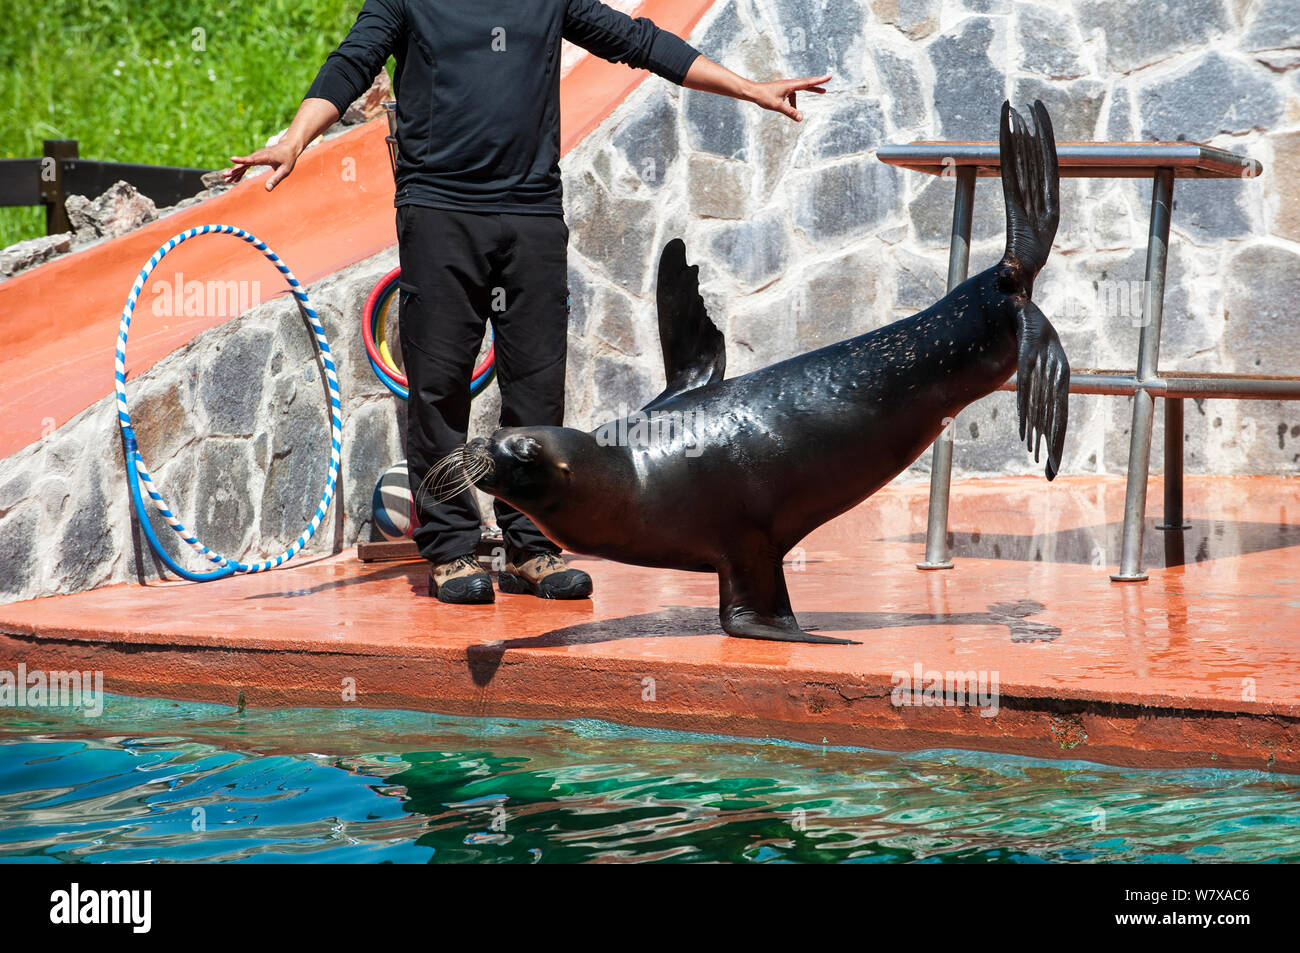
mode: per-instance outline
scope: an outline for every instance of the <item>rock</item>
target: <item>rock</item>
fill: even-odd
[[[73,591],[83,590],[102,577],[116,555],[112,526],[108,517],[108,504],[97,471],[92,471],[85,482],[85,492],[74,500],[75,509],[64,525],[64,532],[55,549],[54,578],[58,579],[61,586]]]
[[[692,154],[688,161],[688,178],[687,182],[691,211],[701,218],[741,219],[745,217],[752,185],[753,171],[749,164],[730,160],[713,159],[705,155]]]
[[[1013,102],[1028,104],[1038,99],[1043,102],[1051,118],[1055,137],[1058,142],[1095,140],[1097,123],[1107,90],[1106,84],[1095,80],[1087,79],[1056,83],[1033,78],[1023,78],[1015,83]]]
[[[570,196],[571,208],[568,216],[577,249],[583,256],[596,263],[622,287],[638,294],[645,286],[650,273],[649,266],[654,235],[653,223],[656,205],[653,201],[613,197],[600,186],[594,176],[587,174],[583,176],[582,188]]]
[[[1206,244],[1248,236],[1257,232],[1247,208],[1251,198],[1256,197],[1253,180],[1191,180],[1179,180],[1174,187],[1174,205],[1170,228],[1184,234],[1197,244]]]
[[[806,352],[862,334],[875,327],[874,307],[886,294],[881,281],[882,264],[878,252],[866,249],[858,249],[812,271],[805,285],[795,291],[792,302],[798,351]]]
[[[914,64],[907,59],[882,48],[876,48],[873,52],[876,68],[890,103],[890,116],[895,126],[905,130],[920,127],[927,117],[927,113],[919,77]]]
[[[1287,249],[1271,245],[1255,244],[1246,247],[1231,258],[1225,272],[1228,277],[1225,307],[1227,326],[1224,339],[1226,353],[1238,372],[1253,373],[1294,374],[1300,363],[1300,337],[1293,333],[1296,301],[1300,301],[1300,256]]]
[[[997,140],[1000,104],[1005,98],[1004,64],[993,64],[987,51],[999,48],[998,32],[986,17],[973,17],[963,22],[960,32],[944,34],[932,41],[928,50],[935,74],[934,105],[942,136],[954,140]]]
[[[375,485],[382,473],[403,458],[396,432],[396,421],[391,401],[369,401],[356,408],[345,420],[342,461],[342,485],[345,496],[343,501],[350,528],[357,530],[372,517],[371,502]]]
[[[1133,141],[1135,134],[1133,120],[1132,95],[1126,84],[1116,84],[1112,89],[1105,130],[1105,136],[1108,141],[1119,142]]]
[[[693,43],[696,49],[708,58],[720,63],[724,61],[742,38],[742,29],[736,4],[727,3],[713,6],[716,14],[700,38]]]
[[[568,332],[571,343],[585,334],[587,326],[594,289],[581,270],[571,263],[568,268],[568,287],[569,291],[568,302],[569,311]]]
[[[1141,138],[1161,141],[1182,140],[1204,142],[1219,134],[1239,134],[1255,129],[1268,130],[1282,115],[1282,100],[1267,74],[1230,59],[1216,51],[1210,51],[1193,63],[1140,90]]]
[[[0,252],[0,278],[8,278],[24,270],[51,260],[70,251],[72,246],[72,236],[69,232],[43,236],[18,242]]]
[[[893,26],[913,39],[922,39],[935,31],[939,24],[940,4],[935,0],[871,0],[870,7],[873,13],[884,22]]]
[[[648,374],[638,362],[620,360],[614,356],[601,354],[595,358],[593,410],[593,419],[602,423],[620,418],[642,406],[658,392]]]
[[[1075,52],[1083,45],[1070,14],[1047,6],[1023,4],[1017,6],[1014,20],[1022,52],[1021,67],[1025,70],[1056,79],[1068,79],[1080,77],[1088,71]]]
[[[818,117],[814,125],[803,137],[800,151],[807,151],[817,161],[866,152],[877,148],[885,138],[885,120],[879,104],[871,100],[863,99],[850,101]]]
[[[692,148],[727,158],[746,159],[748,155],[746,121],[739,102],[731,98],[687,89],[683,96],[688,141]]]
[[[896,255],[897,269],[895,279],[894,302],[895,318],[905,317],[929,307],[942,298],[947,292],[947,258],[926,258],[905,252],[900,252]]]
[[[760,201],[765,202],[771,197],[777,184],[782,178],[799,141],[802,125],[790,122],[782,117],[765,117],[757,126],[754,141],[757,155],[755,161],[746,164],[760,176],[761,187]]]
[[[632,301],[623,294],[603,288],[598,294],[595,312],[600,316],[596,331],[596,337],[614,350],[629,358],[639,357],[642,350],[638,340],[636,311]]]
[[[197,491],[194,509],[194,535],[216,552],[239,559],[247,558],[256,519],[255,501],[249,497],[256,485],[251,458],[251,447],[249,441],[222,439],[209,439],[202,442],[197,461]]]
[[[386,69],[381,67],[369,88],[348,106],[340,120],[344,125],[352,125],[368,121],[384,114],[383,103],[394,98],[391,82]]]
[[[0,599],[8,601],[23,594],[32,582],[37,564],[36,555],[39,546],[38,533],[39,514],[36,507],[25,507],[0,520]]]
[[[1084,38],[1099,32],[1104,38],[1107,64],[1112,72],[1125,73],[1216,39],[1229,27],[1222,0],[1159,0],[1136,10],[1129,0],[1083,0],[1075,6]]]
[[[710,248],[719,265],[743,285],[751,289],[761,287],[777,277],[784,269],[788,260],[789,246],[785,224],[777,213],[768,211],[747,221],[725,227],[713,236]]]
[[[901,175],[909,174],[881,163],[871,156],[825,166],[801,177],[793,186],[791,202],[794,224],[814,242],[860,235],[897,213]]]
[[[1270,233],[1300,243],[1300,190],[1292,187],[1277,187],[1282,183],[1294,183],[1300,180],[1300,132],[1290,132],[1270,137],[1273,145],[1273,160],[1266,165],[1263,181],[1259,183],[1243,183],[1244,187],[1251,190],[1263,187],[1274,196],[1275,203],[1270,218]]]
[[[312,399],[313,395],[304,395],[304,388],[298,388],[294,397],[266,423],[272,428],[272,458],[266,473],[261,499],[260,530],[262,548],[268,552],[275,547],[285,547],[297,538],[313,515],[325,483],[330,451],[328,419],[323,397]],[[328,526],[323,526],[322,531],[328,534]]]
[[[206,432],[213,435],[251,435],[257,428],[257,421],[274,333],[267,328],[247,327],[238,329],[220,345],[216,346],[208,364],[203,369],[199,385],[199,396],[206,418]]]
[[[132,420],[140,452],[149,467],[160,465],[171,458],[198,435],[192,398],[196,381],[178,368],[173,368],[164,380],[152,379],[136,393],[130,395]]]
[[[956,179],[939,176],[927,176],[920,191],[907,206],[918,242],[949,247],[951,242]],[[977,178],[972,218],[972,239],[977,242],[998,237],[1005,233],[1005,208],[1002,198],[999,180]]]
[[[1253,51],[1300,48],[1300,0],[1261,0],[1248,24],[1244,41],[1245,47]]]
[[[157,218],[157,208],[152,200],[124,181],[119,181],[92,201],[84,196],[72,195],[65,200],[65,206],[75,241],[81,243],[123,235]]]
[[[641,182],[653,188],[658,188],[664,181],[678,154],[677,111],[675,104],[664,94],[660,93],[642,106],[634,116],[622,124],[612,137],[612,142],[623,154],[630,167]]]
[[[815,76],[832,73],[839,88],[860,84],[863,80],[864,42],[864,16],[860,4],[853,2],[823,2],[819,0],[773,0],[774,13],[782,40],[781,48],[793,76]]]

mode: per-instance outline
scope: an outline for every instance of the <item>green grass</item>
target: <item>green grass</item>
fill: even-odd
[[[0,158],[41,156],[44,138],[78,139],[81,157],[212,169],[227,166],[229,156],[253,150],[288,124],[320,65],[349,29],[363,0],[0,0]],[[0,208],[0,247],[45,233],[42,208]]]

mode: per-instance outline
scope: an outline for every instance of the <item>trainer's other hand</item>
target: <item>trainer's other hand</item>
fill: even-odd
[[[270,192],[286,177],[291,173],[301,152],[295,145],[282,140],[274,144],[258,150],[247,156],[231,156],[232,167],[223,171],[223,179],[228,184],[234,184],[241,180],[247,171],[254,166],[268,166],[273,170],[265,184],[265,189]]]

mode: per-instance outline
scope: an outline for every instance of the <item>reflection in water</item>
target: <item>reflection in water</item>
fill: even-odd
[[[178,860],[399,862],[784,861],[1289,860],[1300,860],[1300,801],[1296,779],[1251,772],[1130,770],[953,752],[898,755],[627,729],[596,722],[516,722],[450,718],[405,712],[294,710],[237,713],[228,708],[111,697],[103,719],[75,719],[46,711],[4,711],[0,729],[0,861],[30,858],[108,861]]]

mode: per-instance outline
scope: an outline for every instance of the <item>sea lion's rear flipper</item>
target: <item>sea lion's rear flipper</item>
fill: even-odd
[[[760,640],[828,644],[861,644],[850,640],[804,632],[799,627],[790,606],[780,557],[767,558],[751,549],[746,552],[718,569],[720,588],[720,613],[723,629],[729,636]]]
[[[667,382],[667,388],[641,409],[649,409],[677,395],[724,379],[726,360],[724,338],[710,319],[699,292],[698,265],[687,265],[684,241],[674,238],[664,247],[658,269],[657,298],[659,329]]]
[[[1055,142],[1050,118],[1042,102],[1036,100],[1030,110],[1030,120],[1028,124],[1008,102],[1003,103],[1000,136],[1000,162],[1007,222],[1007,246],[1002,262],[1019,290],[1031,295],[1034,278],[1046,263],[1059,222],[1059,172]]]
[[[1048,454],[1045,470],[1048,481],[1052,480],[1059,470],[1067,426],[1070,367],[1056,330],[1037,306],[1027,298],[1023,298],[1017,308],[1018,367],[1017,374],[1017,395],[1020,435],[1034,455],[1035,462],[1039,462],[1039,450],[1043,437],[1047,438]]]

